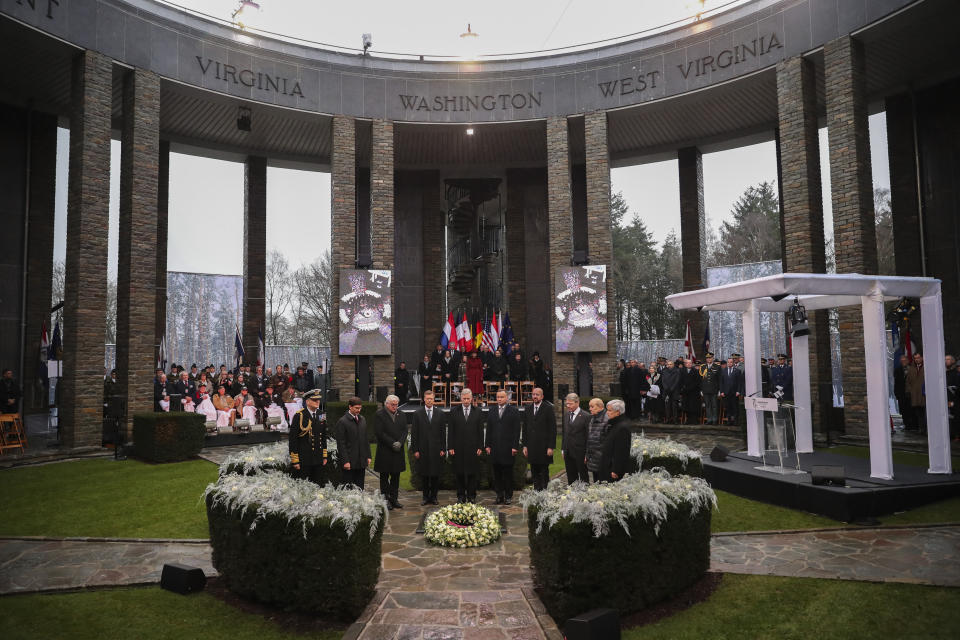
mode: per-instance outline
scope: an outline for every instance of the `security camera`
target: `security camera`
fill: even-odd
[[[364,54],[367,54],[367,50],[373,45],[372,39],[372,35],[369,33],[363,33],[362,36],[362,41]]]

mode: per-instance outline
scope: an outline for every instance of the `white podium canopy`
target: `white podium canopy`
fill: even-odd
[[[951,465],[944,357],[943,319],[940,281],[932,278],[838,274],[784,273],[730,284],[671,295],[665,299],[677,310],[740,311],[743,321],[746,395],[758,394],[761,390],[759,312],[787,312],[797,299],[809,311],[860,305],[863,314],[871,472],[873,478],[893,479],[892,448],[890,435],[884,303],[906,297],[920,299],[925,364],[924,369],[928,439],[929,473],[952,473]],[[813,451],[807,337],[793,337],[794,387],[798,452]],[[760,456],[763,449],[763,423],[757,411],[747,410],[748,455]]]

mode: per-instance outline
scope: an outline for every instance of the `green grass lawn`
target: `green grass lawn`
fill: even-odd
[[[0,521],[0,535],[32,535],[55,536],[195,538],[208,538],[207,518],[201,498],[205,486],[217,478],[217,465],[201,460],[155,465],[132,460],[121,461],[99,458],[9,469],[0,471],[0,491],[3,517]]]
[[[711,529],[713,533],[724,532],[801,529],[845,526],[839,522],[826,517],[743,498],[727,492],[716,490],[718,506],[713,512],[711,520]]]
[[[706,600],[659,622],[623,631],[623,640],[636,640],[669,638],[673,640],[767,638],[776,640],[822,638],[833,640],[876,638],[960,638],[960,589],[901,584],[726,574],[717,590]]]
[[[308,636],[287,631],[278,624],[258,615],[239,610],[206,593],[183,596],[154,587],[79,592],[66,594],[5,596],[0,599],[0,636],[7,640],[46,638],[136,639],[143,640],[202,638],[206,640],[273,640],[303,638]],[[333,640],[342,638],[343,629],[309,634],[310,639]]]
[[[894,449],[892,455],[894,463],[912,466],[928,467],[928,455],[925,453],[902,451]],[[869,458],[869,448],[865,447],[846,445],[827,448],[817,449],[822,452],[861,458]],[[955,470],[960,469],[960,456],[952,456],[952,465]]]

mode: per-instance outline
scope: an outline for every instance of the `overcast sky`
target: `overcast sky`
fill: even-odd
[[[418,0],[417,4],[369,0],[355,11],[331,11],[326,3],[301,0],[258,0],[263,10],[248,20],[264,29],[342,46],[359,46],[361,33],[372,32],[375,50],[414,53],[462,55],[464,49],[458,36],[470,22],[472,31],[479,33],[478,52],[509,52],[572,45],[654,27],[694,13],[700,5],[696,0],[669,2],[661,0],[610,1],[606,0],[514,1],[489,0],[483,3]],[[168,270],[242,275],[243,165],[238,163],[171,153],[168,261]],[[330,182],[328,173],[268,168],[268,250],[282,250],[293,268],[314,260],[330,248]],[[747,187],[776,179],[776,155],[773,141],[704,155],[705,212],[714,228],[729,217],[731,206]],[[621,191],[632,212],[638,213],[659,242],[673,229],[679,231],[679,192],[676,160],[612,169],[612,191]],[[55,259],[65,259],[68,131],[59,131]],[[889,187],[884,114],[869,118],[874,185]],[[112,142],[109,266],[111,277],[116,276],[120,143]],[[181,4],[228,19],[237,0],[177,0]],[[831,229],[828,165],[826,159],[826,132],[822,129],[820,145],[824,192],[825,228]],[[708,9],[723,2],[707,2]]]

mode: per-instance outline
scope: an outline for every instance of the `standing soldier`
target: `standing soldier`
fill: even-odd
[[[793,379],[792,368],[786,364],[787,355],[782,353],[778,355],[778,364],[770,369],[770,379],[771,393],[776,395],[778,391],[778,387],[782,388],[782,395],[779,400],[791,402],[793,398]]]
[[[705,408],[707,424],[716,425],[719,419],[718,413],[721,367],[715,362],[713,353],[707,352],[705,355],[706,359],[706,363],[700,367],[701,383],[701,387]]]
[[[291,462],[295,476],[321,484],[324,479],[323,466],[327,465],[328,459],[326,423],[321,417],[319,410],[321,393],[315,389],[306,392],[303,397],[305,406],[294,414],[289,431],[289,449]]]

